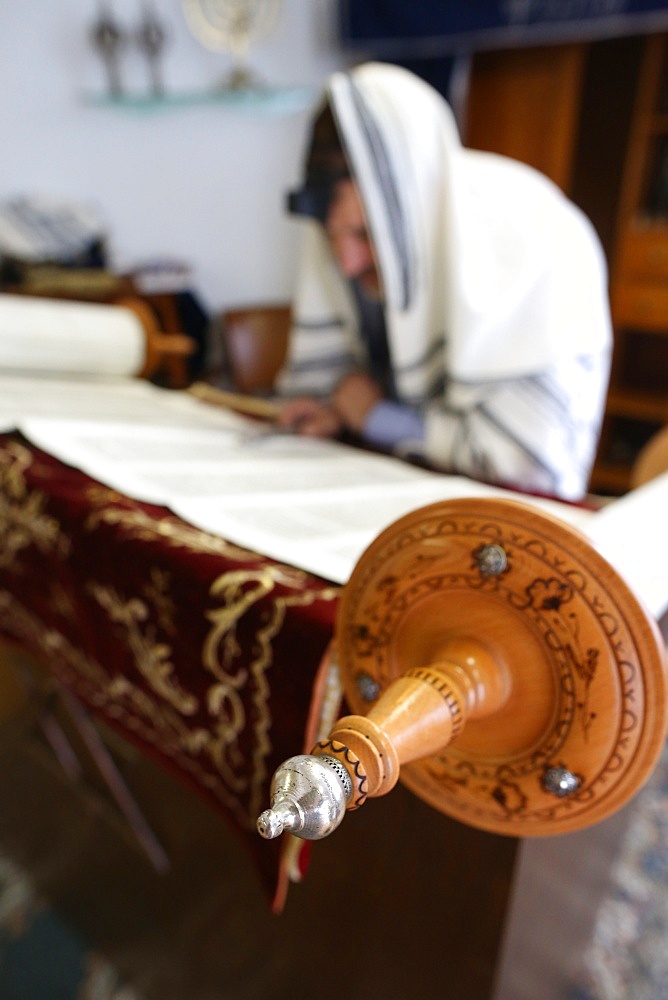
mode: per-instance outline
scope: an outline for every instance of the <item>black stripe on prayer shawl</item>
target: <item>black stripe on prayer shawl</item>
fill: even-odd
[[[541,407],[545,410],[551,409],[570,439],[571,460],[575,464],[577,456],[578,443],[582,438],[582,432],[587,428],[594,432],[594,420],[587,421],[584,427],[572,417],[571,402],[566,394],[561,390],[559,385],[550,374],[539,376],[535,376],[523,381],[529,391],[528,396],[533,394],[536,398],[532,406]]]
[[[354,366],[356,359],[352,352],[342,352],[320,355],[316,358],[296,361],[291,365],[292,372],[296,375],[303,374],[314,371],[318,373],[324,370],[350,368]]]
[[[545,462],[540,456],[515,434],[496,416],[484,405],[482,404],[475,408],[474,413],[480,415],[499,431],[505,438],[513,443],[520,451],[529,456],[534,463],[545,471],[549,476],[553,486],[556,486],[559,480],[559,472]]]
[[[529,394],[534,393],[537,397],[537,405],[541,405],[546,408],[550,407],[561,420],[570,424],[571,401],[566,393],[562,391],[557,381],[549,374],[536,375],[522,380],[522,384],[528,389]]]
[[[411,406],[418,410],[422,410],[425,406],[425,402],[436,402],[440,406],[447,381],[444,373],[437,374],[429,380],[426,392],[405,393],[403,392],[397,393],[397,398],[406,404]]]
[[[438,373],[430,380],[429,385],[427,398],[431,400],[442,397],[448,382],[444,372],[442,371]]]
[[[445,372],[443,354],[443,345],[437,342],[432,342],[423,353],[420,357],[408,364],[401,365],[398,371],[403,375],[407,376],[415,372],[425,372],[430,384],[439,379],[443,384],[445,381]]]
[[[425,371],[427,380],[427,392],[420,391],[414,396],[410,394],[401,394],[402,399],[406,402],[421,409],[426,399],[430,401],[442,397],[448,379],[445,372],[443,360],[443,344],[435,341],[429,345],[424,353],[414,361],[397,369],[396,381],[400,381],[402,376],[407,376],[414,372]]]
[[[401,372],[408,373],[431,366],[436,362],[443,368],[443,341],[439,341],[438,339],[434,339],[427,347],[425,351],[413,361],[400,367]]]
[[[501,386],[505,383],[508,386],[520,385],[524,387],[533,387],[538,390],[542,397],[551,397],[558,408],[566,415],[570,414],[571,404],[570,397],[560,386],[554,375],[548,373],[523,377],[513,375],[502,377],[492,376],[474,379],[450,378],[451,384],[466,387]],[[574,359],[575,363],[586,373],[597,372],[600,355],[594,355],[589,354],[579,356]]]
[[[345,322],[342,318],[332,317],[332,318],[320,320],[312,320],[298,319],[294,321],[293,325],[295,329],[306,330],[313,332],[326,332],[335,329],[343,329],[345,326]]]
[[[405,218],[402,212],[398,186],[383,138],[382,133],[359,89],[348,76],[348,82],[352,93],[353,103],[366,139],[377,182],[382,192],[388,215],[390,233],[398,262],[401,281],[401,296],[399,308],[403,310],[409,308],[413,284],[409,236]]]
[[[455,468],[468,468],[470,472],[485,481],[492,481],[494,477],[492,464],[485,452],[476,446],[475,435],[471,426],[471,418],[473,414],[463,414],[455,432],[452,451],[453,464]]]

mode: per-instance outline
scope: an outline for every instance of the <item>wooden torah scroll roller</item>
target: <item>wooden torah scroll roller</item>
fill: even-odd
[[[649,777],[663,746],[667,724],[667,670],[665,649],[654,621],[624,580],[578,531],[526,504],[498,499],[464,499],[436,503],[407,515],[385,530],[363,554],[342,594],[334,646],[351,715],[342,718],[310,754],[292,758],[278,769],[272,783],[272,805],[258,818],[258,831],[269,840],[285,830],[305,839],[321,839],[337,827],[346,811],[389,791],[399,779],[433,807],[465,823],[497,833],[519,837],[569,832],[598,822],[625,804]]]
[[[161,330],[149,305],[140,298],[129,297],[116,300],[113,304],[134,314],[142,326],[145,339],[145,356],[143,365],[137,376],[143,378],[149,378],[157,372],[165,362],[172,358],[177,359],[184,359],[195,352],[195,344],[191,337],[182,333],[166,333]]]

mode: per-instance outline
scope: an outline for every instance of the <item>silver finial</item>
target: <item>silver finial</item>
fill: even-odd
[[[273,839],[285,831],[307,840],[318,840],[327,836],[339,825],[345,814],[347,803],[352,793],[352,782],[344,766],[336,758],[325,755],[300,755],[285,761],[277,770],[272,781],[271,792],[271,808],[263,812],[257,820],[257,830],[264,839]]]

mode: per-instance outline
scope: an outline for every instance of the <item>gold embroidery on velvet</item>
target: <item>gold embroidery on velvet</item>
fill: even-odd
[[[162,541],[175,547],[181,547],[193,552],[217,555],[243,562],[263,562],[276,582],[289,586],[303,588],[309,580],[309,574],[294,567],[274,562],[268,563],[265,556],[238,546],[221,537],[192,526],[170,514],[158,517],[140,509],[129,509],[105,506],[112,500],[118,499],[118,493],[96,485],[87,492],[88,497],[101,506],[89,515],[85,523],[86,530],[95,530],[101,523],[122,526],[127,535],[143,541]]]
[[[49,595],[48,602],[50,609],[60,618],[71,621],[75,615],[75,604],[70,593],[63,586],[58,579],[51,579],[44,582],[48,585],[48,591]]]
[[[237,627],[244,614],[253,606],[272,591],[275,585],[274,566],[268,565],[258,570],[237,570],[224,573],[210,587],[210,597],[222,601],[222,606],[206,614],[212,625],[203,645],[202,664],[217,680],[207,694],[207,708],[216,719],[213,739],[209,741],[208,749],[217,767],[230,786],[240,792],[249,788],[249,815],[254,817],[259,809],[263,783],[267,775],[265,761],[271,750],[269,734],[272,722],[269,706],[270,689],[266,675],[273,661],[272,641],[283,625],[288,606],[307,606],[317,599],[332,600],[339,589],[311,590],[277,598],[271,602],[263,624],[256,626],[253,656],[249,670],[235,668],[235,660],[241,650],[237,635]],[[252,681],[252,761],[245,760],[238,741],[247,724],[241,693],[251,674]]]
[[[81,677],[97,686],[107,684],[107,674],[101,666],[74,648],[62,634],[55,629],[51,628],[14,598],[10,592],[2,590],[0,594],[0,623],[3,633],[13,636],[26,649],[41,656],[45,665],[55,665],[54,655],[62,655],[65,651],[67,660],[72,672],[69,679]]]
[[[30,451],[18,443],[10,442],[0,452],[0,566],[11,567],[17,563],[19,552],[30,546],[34,546],[44,553],[50,553],[62,558],[69,554],[70,544],[56,519],[44,513],[47,498],[41,491],[29,489],[25,479],[25,472],[32,462],[32,455]]]
[[[155,691],[155,698],[120,674],[112,676],[95,660],[87,656],[58,631],[47,626],[5,591],[0,591],[0,626],[48,664],[61,682],[90,705],[98,708],[111,720],[116,720],[128,734],[134,733],[166,755],[225,806],[245,828],[253,829],[261,802],[262,788],[266,775],[266,760],[271,748],[269,734],[272,721],[269,706],[270,690],[266,675],[272,661],[272,640],[282,627],[287,609],[292,606],[306,606],[317,600],[334,600],[338,594],[338,587],[312,590],[277,598],[264,622],[256,632],[256,653],[248,671],[241,674],[254,680],[251,755],[245,766],[238,740],[243,731],[234,717],[227,732],[218,719],[213,728],[193,727],[164,698],[163,691]],[[239,650],[234,631],[241,615],[264,594],[269,592],[272,566],[268,568],[249,598],[237,600],[238,617],[212,612],[213,628],[205,643],[210,671],[217,680],[213,688],[228,685],[238,698],[237,678],[222,667],[220,660]],[[224,599],[232,597],[244,581],[226,579],[224,575],[216,582]],[[220,631],[223,617],[234,638],[230,642]],[[229,760],[249,773],[245,779],[230,769]],[[218,771],[212,774],[199,763],[204,756]],[[221,695],[221,690],[211,700],[210,707],[215,707]],[[240,798],[241,791],[248,791],[248,798]],[[144,644],[143,640],[138,643],[140,656]],[[129,642],[136,656],[137,645]]]
[[[251,813],[237,795],[227,788],[219,775],[205,770],[199,758],[204,755],[211,735],[201,727],[191,730],[185,720],[167,704],[134,685],[122,674],[111,677],[100,664],[72,645],[66,637],[46,624],[17,601],[9,592],[0,590],[0,626],[4,634],[13,636],[22,646],[52,671],[55,677],[85,703],[100,710],[111,721],[116,721],[128,736],[133,733],[164,756],[172,759],[194,782],[207,789],[234,817],[244,828],[254,828],[256,812]]]
[[[206,618],[213,624],[204,642],[202,653],[203,666],[216,678],[216,683],[209,688],[206,701],[208,710],[215,719],[213,739],[209,741],[208,751],[230,787],[240,792],[249,785],[244,759],[239,746],[239,736],[247,724],[241,693],[248,680],[246,669],[235,669],[235,660],[242,651],[237,636],[237,626],[247,610],[270,592],[275,584],[267,567],[256,570],[239,570],[226,572],[216,579],[210,589],[210,596],[222,602],[222,606],[206,613]],[[260,712],[266,704],[266,694]],[[262,663],[265,670],[268,663]]]
[[[149,609],[146,603],[138,598],[122,599],[114,588],[90,582],[87,589],[108,615],[110,620],[124,629],[126,644],[133,654],[138,669],[152,689],[180,712],[191,716],[198,708],[197,699],[190,693],[184,690],[173,676],[174,666],[170,660],[171,647],[164,643],[157,642],[155,625],[150,621]]]
[[[311,590],[275,599],[275,613],[271,615],[266,627],[257,630],[257,639],[260,649],[260,655],[253,661],[251,672],[256,681],[256,694],[254,700],[257,718],[254,728],[254,742],[251,793],[251,816],[257,816],[261,808],[262,785],[267,775],[266,759],[271,750],[269,735],[272,721],[269,709],[270,688],[266,676],[266,671],[271,665],[273,657],[271,642],[282,627],[288,607],[307,606],[317,600],[331,600],[336,598],[340,588],[328,588],[323,591],[315,591]]]
[[[174,619],[175,607],[174,601],[169,592],[172,577],[169,572],[152,567],[149,574],[151,581],[144,586],[143,592],[147,600],[153,607],[160,627],[166,632],[173,635],[176,630]]]
[[[109,487],[99,483],[95,482],[85,487],[86,496],[89,502],[94,505],[108,505],[112,503],[123,503],[137,508],[138,502],[133,500],[127,496]]]
[[[102,523],[113,526],[120,525],[129,536],[144,541],[160,540],[174,546],[182,547],[192,551],[215,554],[242,561],[262,559],[259,555],[235,545],[222,538],[202,531],[170,515],[158,518],[142,510],[129,510],[118,507],[102,507],[90,514],[85,521],[86,530],[94,530]],[[95,499],[100,499],[98,489]]]
[[[255,628],[251,663],[246,670],[234,666],[240,652],[236,629],[243,616],[279,583],[292,588],[305,588],[310,575],[293,567],[264,562],[264,557],[193,527],[169,514],[158,518],[138,508],[104,506],[90,515],[85,524],[89,531],[102,524],[121,525],[128,536],[240,561],[264,563],[260,567],[223,574],[211,587],[211,595],[223,600],[225,606],[207,615],[214,625],[204,644],[203,660],[215,680],[206,694],[205,704],[216,720],[212,728],[189,724],[182,716],[196,713],[199,699],[174,681],[171,646],[156,641],[156,631],[150,620],[149,606],[165,632],[174,633],[173,610],[168,575],[155,570],[141,597],[124,601],[112,588],[92,583],[92,593],[114,623],[124,629],[125,641],[151,691],[145,691],[121,675],[110,676],[101,665],[71,644],[65,636],[40,621],[10,596],[0,592],[0,618],[8,617],[2,627],[55,666],[54,673],[87,703],[98,707],[110,718],[175,760],[249,828],[254,825],[266,776],[265,761],[271,749],[268,672],[273,658],[272,642],[282,627],[288,607],[335,599],[339,588],[304,589],[267,602],[267,611]],[[17,444],[8,446],[0,455],[4,494],[0,502],[24,510],[31,536],[12,551],[31,543],[62,556],[67,554],[70,545],[56,521],[43,515],[44,496],[26,487],[24,472],[32,460],[31,452]],[[52,587],[52,608],[63,617],[72,618],[75,608],[67,591]],[[94,485],[89,490],[96,503],[127,502],[114,491]],[[250,681],[249,730],[240,694]],[[6,510],[0,506],[0,531],[5,531]],[[204,761],[208,759],[219,774],[205,770]],[[7,451],[15,451],[9,462]]]

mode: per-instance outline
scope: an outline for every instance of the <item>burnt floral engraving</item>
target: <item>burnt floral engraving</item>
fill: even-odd
[[[635,749],[642,740],[636,703],[642,682],[635,659],[631,620],[608,585],[607,568],[565,528],[533,512],[480,500],[480,516],[472,515],[468,500],[457,510],[455,502],[447,501],[405,519],[360,563],[344,591],[344,604],[352,612],[339,636],[342,673],[350,672],[364,706],[361,681],[374,681],[382,690],[402,669],[408,629],[416,629],[421,656],[438,647],[440,635],[475,634],[487,627],[482,605],[488,605],[494,640],[501,654],[522,665],[525,694],[538,691],[536,725],[528,728],[526,746],[511,739],[488,756],[478,751],[473,726],[436,755],[403,765],[401,778],[408,787],[441,810],[485,827],[515,832],[553,822],[559,830],[574,829],[579,817],[636,764]],[[567,795],[547,794],[542,781],[548,768],[559,768],[573,776],[577,785]],[[619,700],[612,726],[602,715],[609,707],[606,692],[611,685]],[[421,620],[421,609],[437,611],[429,625]]]
[[[564,615],[563,608],[573,597],[573,588],[567,583],[555,577],[546,579],[537,578],[526,590],[530,608],[540,613],[552,613],[552,630],[559,642],[569,664],[582,685],[582,694],[576,701],[575,706],[585,738],[589,735],[590,728],[596,719],[596,713],[589,709],[589,700],[591,685],[594,680],[599,660],[599,650],[592,647],[582,650],[579,643],[579,632],[577,615]]]

